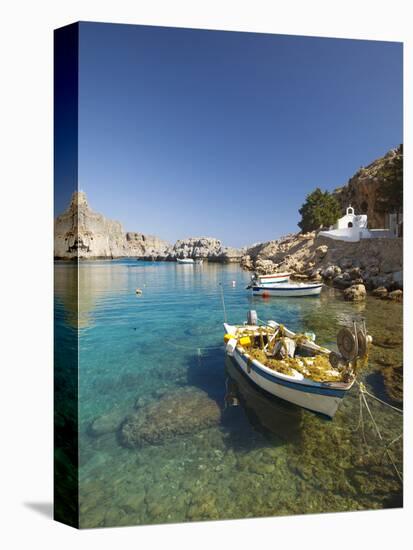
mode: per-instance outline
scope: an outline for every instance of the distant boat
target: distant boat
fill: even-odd
[[[251,279],[251,283],[247,286],[247,290],[253,286],[263,286],[275,284],[280,283],[289,282],[289,280],[291,273],[287,272],[281,272],[277,273],[268,274],[264,275],[254,274]]]
[[[203,263],[203,259],[201,258],[197,258],[199,259],[195,259],[194,262],[195,264],[202,265]]]
[[[193,264],[195,263],[193,259],[191,258],[176,258],[177,263],[184,264]]]
[[[265,285],[253,285],[251,286],[253,294],[268,297],[272,296],[281,297],[292,297],[315,296],[320,295],[324,283],[275,283],[277,284]]]

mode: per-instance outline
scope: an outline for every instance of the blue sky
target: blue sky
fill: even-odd
[[[87,193],[91,208],[121,222],[125,230],[156,234],[170,241],[191,236],[212,236],[220,238],[226,245],[239,246],[272,239],[297,230],[298,210],[308,193],[318,186],[330,190],[345,183],[354,172],[402,142],[402,45],[398,43],[121,25],[80,23],[79,55],[79,187]]]

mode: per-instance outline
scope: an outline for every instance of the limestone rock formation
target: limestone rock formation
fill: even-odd
[[[246,269],[255,270],[261,273],[268,273],[272,271],[290,271],[295,278],[302,278],[305,274],[309,279],[317,280],[321,277],[327,281],[332,281],[335,286],[343,289],[358,283],[364,283],[369,290],[382,286],[392,290],[403,287],[402,267],[403,263],[403,238],[389,239],[385,238],[363,239],[357,242],[333,241],[314,233],[303,236],[298,235],[288,235],[277,240],[255,245],[247,250],[241,264]]]
[[[243,256],[242,257],[240,263],[241,267],[246,270],[250,270],[254,269],[254,265],[253,261],[249,255],[247,254]]]
[[[387,295],[388,299],[395,301],[402,302],[403,300],[403,291],[399,289],[392,291]]]
[[[191,238],[178,240],[173,247],[172,254],[174,258],[207,258],[212,255],[216,255],[220,253],[222,247],[221,245],[221,241],[215,238],[203,237]]]
[[[190,238],[178,240],[173,247],[169,247],[165,252],[163,257],[158,258],[172,261],[178,258],[200,258],[208,260],[210,262],[218,262],[225,263],[240,262],[244,253],[244,249],[239,249],[223,246],[220,240],[210,237],[190,237]]]
[[[365,300],[366,296],[366,289],[364,285],[362,284],[354,284],[344,290],[343,295],[344,293],[344,299],[347,301],[361,301]]]
[[[82,258],[96,258],[119,257],[128,255],[125,237],[120,223],[106,218],[102,215],[94,212],[88,206],[86,194],[82,192],[75,192],[72,197],[71,203],[68,209],[55,219],[55,226],[54,257],[68,259],[77,257]]]
[[[128,254],[133,257],[146,257],[155,259],[158,257],[165,257],[169,254],[171,245],[167,241],[163,240],[156,236],[143,234],[138,232],[126,232],[126,238],[128,249]]]
[[[156,236],[139,233],[125,233],[120,223],[106,218],[102,215],[91,210],[84,192],[75,192],[72,197],[71,203],[66,211],[55,219],[55,232],[54,255],[56,259],[68,259],[77,258],[86,259],[132,257],[147,257],[151,258],[159,256],[164,257],[169,253],[170,245]]]
[[[383,157],[376,160],[366,167],[362,167],[351,177],[346,185],[335,190],[334,194],[344,211],[350,203],[357,213],[368,215],[368,223],[370,228],[384,228],[386,221],[385,216],[386,206],[380,203],[380,199],[378,190],[383,181],[394,164],[403,160],[403,150],[401,145],[397,149],[392,149]]]
[[[221,247],[220,251],[212,254],[208,257],[208,261],[212,262],[231,263],[239,263],[244,254],[244,249],[239,249],[232,247]]]
[[[372,295],[377,297],[382,298],[387,297],[388,293],[388,291],[385,287],[381,286],[376,288],[372,291]]]

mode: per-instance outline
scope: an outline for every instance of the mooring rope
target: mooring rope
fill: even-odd
[[[367,442],[365,434],[364,423],[363,410],[363,406],[362,395],[360,391],[359,393],[359,420],[357,425],[355,429],[354,430],[356,433],[361,427],[361,429],[363,440],[366,446],[367,446]]]
[[[223,309],[224,317],[224,322],[227,323],[227,316],[225,302],[223,287],[222,283],[220,282],[219,284],[221,293],[221,297]]]
[[[402,438],[403,434],[400,434],[389,443],[386,445],[382,435],[367,401],[366,394],[378,401],[382,404],[402,414],[403,411],[383,401],[367,391],[365,385],[361,382],[356,381],[360,391],[359,396],[360,409],[359,424],[357,429],[361,426],[364,441],[367,446],[364,429],[364,422],[362,410],[364,404],[368,412],[377,435],[381,442],[385,444],[385,448],[384,451],[387,455],[401,483],[403,483],[403,478],[394,460],[389,448],[393,444],[397,441]]]
[[[177,343],[169,340],[164,339],[164,342],[175,347],[186,350],[187,351],[193,351],[194,349],[197,351],[198,355],[203,351],[214,350],[223,350],[224,346],[223,345],[219,346],[209,346],[203,347],[195,346],[180,344]]]
[[[384,405],[402,414],[403,414],[403,410],[392,405],[380,399],[376,396],[375,395],[370,393],[363,384],[363,393],[374,399]]]

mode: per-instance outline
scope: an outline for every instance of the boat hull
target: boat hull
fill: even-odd
[[[252,382],[269,393],[284,400],[299,406],[332,418],[335,414],[342,400],[346,393],[351,387],[352,383],[342,388],[317,384],[307,384],[291,381],[262,365],[256,360],[249,360],[244,352],[242,352],[238,346],[233,352],[232,357],[238,366]]]
[[[177,258],[177,263],[182,264],[193,264],[195,263],[193,259],[181,259]]]
[[[311,285],[298,287],[294,287],[290,285],[284,284],[277,284],[272,286],[267,285],[259,286],[253,286],[252,289],[254,295],[286,297],[318,296],[321,292],[323,284],[317,285]]]

